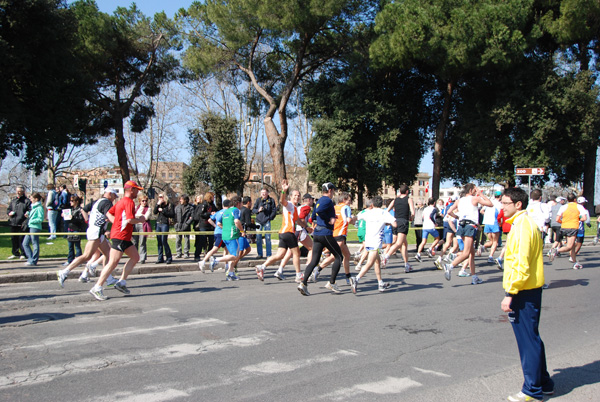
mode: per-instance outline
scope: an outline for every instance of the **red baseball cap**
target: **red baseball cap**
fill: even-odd
[[[134,188],[139,190],[143,190],[143,188],[141,187],[135,182],[131,180],[129,180],[124,184],[124,188]]]

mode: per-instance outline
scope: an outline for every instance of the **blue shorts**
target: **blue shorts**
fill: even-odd
[[[393,233],[391,232],[384,232],[383,241],[384,244],[392,244],[393,242]]]
[[[214,247],[220,248],[220,247],[224,246],[224,244],[222,240],[222,234],[215,234],[214,237]]]
[[[239,242],[237,238],[232,240],[223,240],[227,249],[230,254],[237,257],[240,250],[239,246]]]
[[[498,233],[500,232],[500,228],[498,224],[497,223],[493,225],[485,225],[484,228],[484,233]]]
[[[439,238],[439,232],[436,230],[438,229],[425,229],[427,230],[423,230],[422,238],[425,239],[427,239],[430,234],[433,238]]]
[[[238,240],[239,250],[241,251],[246,249],[250,247],[250,244],[246,237],[240,237]]]

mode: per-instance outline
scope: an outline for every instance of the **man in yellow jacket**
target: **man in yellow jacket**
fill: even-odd
[[[542,287],[544,283],[543,258],[543,240],[537,224],[527,214],[528,196],[524,190],[517,188],[507,188],[502,198],[502,205],[507,222],[513,225],[507,239],[504,266],[503,286],[505,291],[505,296],[501,304],[502,310],[508,313],[516,339],[519,351],[524,378],[524,382],[521,392],[508,397],[508,401],[543,401],[544,394],[548,395],[554,393],[554,385],[547,370],[544,344],[540,337],[538,329],[540,317],[542,296]]]

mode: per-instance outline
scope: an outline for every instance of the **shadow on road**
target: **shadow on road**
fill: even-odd
[[[549,289],[563,288],[567,287],[578,286],[588,286],[589,284],[589,280],[587,279],[579,279],[575,280],[561,280],[551,281],[549,285]]]
[[[572,391],[577,388],[587,385],[595,384],[600,382],[600,361],[598,360],[583,366],[554,369],[555,374],[551,377],[555,383],[556,391],[555,396],[567,395]]]
[[[54,313],[35,313],[24,315],[5,317],[0,317],[0,326],[8,326],[11,324],[20,323],[20,325],[27,325],[40,323],[50,321],[54,321],[66,319],[73,318],[79,315],[87,315],[96,314],[99,312],[83,312],[74,314]]]

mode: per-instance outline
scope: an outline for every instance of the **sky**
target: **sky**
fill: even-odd
[[[180,8],[187,8],[192,4],[193,0],[171,0],[167,1],[161,0],[140,0],[135,3],[138,9],[148,16],[151,16],[160,11],[165,11],[168,17],[173,17]],[[130,1],[108,0],[95,0],[101,12],[112,14],[117,7],[128,7],[133,3]],[[425,154],[421,162],[419,171],[428,173],[431,175],[433,171],[433,163],[432,152]],[[450,187],[452,183],[446,183],[442,183],[442,187]]]

